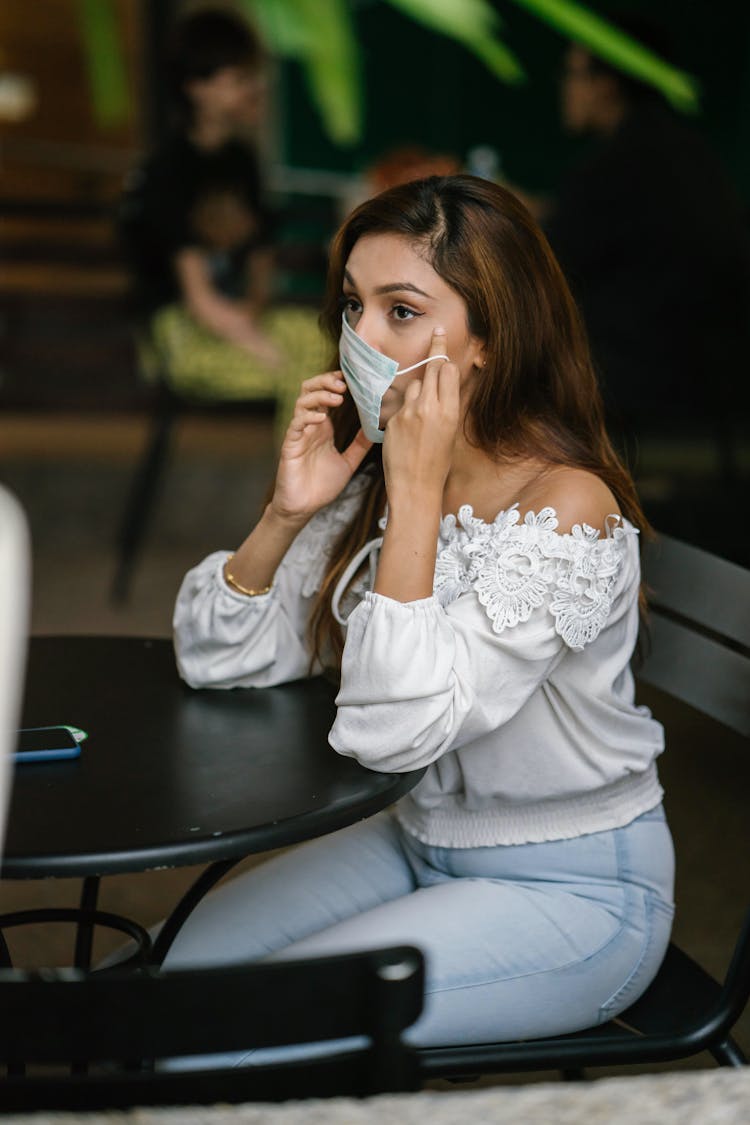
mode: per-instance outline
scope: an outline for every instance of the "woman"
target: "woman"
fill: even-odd
[[[211,399],[274,399],[277,405],[275,426],[280,445],[297,396],[299,363],[319,363],[321,342],[315,316],[307,307],[273,305],[274,217],[265,204],[261,162],[250,134],[257,132],[264,114],[264,50],[254,30],[238,13],[200,8],[181,17],[172,29],[167,80],[173,103],[175,123],[167,138],[131,176],[120,205],[120,233],[136,280],[135,309],[145,329],[139,336],[144,371],[156,368],[178,394]]]
[[[354,210],[333,243],[324,325],[339,348],[341,368],[304,382],[280,457],[273,495],[259,523],[234,555],[213,554],[185,577],[174,616],[180,674],[193,686],[265,686],[340,666],[340,688],[330,746],[375,770],[408,771],[427,766],[425,776],[394,810],[285,854],[216,891],[192,916],[167,959],[170,966],[313,954],[410,941],[427,954],[427,1007],[410,1034],[419,1046],[523,1038],[574,1031],[612,1017],[635,1000],[654,976],[667,946],[672,916],[673,857],[654,762],[663,745],[663,730],[634,700],[629,663],[638,633],[640,581],[636,527],[645,525],[631,481],[608,443],[585,337],[565,281],[542,233],[514,196],[489,182],[458,176],[423,180],[389,190]]]

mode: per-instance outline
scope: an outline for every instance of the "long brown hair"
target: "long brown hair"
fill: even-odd
[[[431,178],[397,186],[361,204],[345,221],[332,245],[321,325],[337,348],[339,340],[344,269],[355,243],[366,234],[399,234],[420,246],[436,273],[462,297],[466,305],[469,332],[485,341],[485,364],[473,382],[464,422],[468,441],[498,461],[536,455],[548,463],[585,469],[597,475],[613,492],[625,517],[637,528],[648,530],[632,478],[617,456],[605,431],[601,398],[582,321],[561,270],[544,234],[514,194],[488,181],[464,175]],[[357,515],[336,544],[330,565],[310,615],[312,648],[318,657],[327,650],[340,662],[343,635],[331,612],[331,594],[354,552],[376,534],[385,499],[380,446],[376,446],[361,467],[376,466]],[[337,448],[344,449],[360,426],[349,396],[333,417]]]

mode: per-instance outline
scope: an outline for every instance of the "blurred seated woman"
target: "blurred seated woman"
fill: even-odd
[[[263,116],[263,50],[252,29],[234,13],[205,9],[182,18],[175,27],[170,58],[170,79],[177,112],[177,129],[130,178],[120,208],[120,231],[136,280],[136,311],[148,330],[145,337],[156,348],[156,366],[176,392],[210,398],[275,398],[279,404],[278,429],[283,436],[299,388],[300,372],[321,361],[321,340],[315,315],[310,309],[272,306],[274,219],[265,201],[258,153],[249,138]]]

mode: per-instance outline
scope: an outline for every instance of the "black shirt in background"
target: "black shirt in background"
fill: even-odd
[[[611,421],[626,428],[640,422],[701,413],[746,397],[744,366],[746,357],[749,261],[746,222],[739,199],[721,165],[700,136],[661,102],[647,103],[633,111],[610,138],[570,175],[561,192],[557,210],[546,230],[582,309]]]
[[[158,308],[179,298],[180,291],[173,267],[174,256],[183,248],[200,245],[190,223],[190,214],[198,199],[209,190],[226,189],[236,192],[255,217],[257,226],[253,238],[233,251],[226,266],[227,292],[239,286],[249,251],[269,243],[272,233],[272,217],[264,202],[259,163],[254,149],[247,143],[233,138],[213,151],[198,148],[182,135],[175,135],[133,173],[122,197],[119,214],[119,228],[125,251],[134,275],[136,307],[140,314],[149,315]]]

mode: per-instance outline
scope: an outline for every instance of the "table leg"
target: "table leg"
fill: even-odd
[[[80,905],[81,916],[77,925],[76,939],[73,964],[75,968],[87,971],[90,969],[94,930],[94,923],[92,919],[92,912],[96,910],[100,883],[100,879],[97,875],[83,878]]]
[[[149,963],[157,967],[161,966],[179,931],[190,914],[204,896],[228,871],[240,861],[239,858],[214,862],[204,870],[188,890],[165,921],[153,944],[149,959]]]
[[[84,971],[90,970],[94,930],[94,924],[92,920],[92,912],[96,911],[100,881],[99,876],[91,876],[83,879],[79,909],[81,913],[76,929],[76,938],[74,954],[74,967]],[[90,1067],[85,1060],[74,1060],[71,1064],[71,1075],[87,1075]]]

